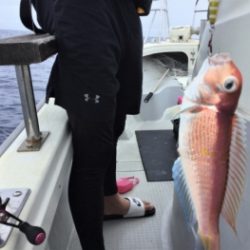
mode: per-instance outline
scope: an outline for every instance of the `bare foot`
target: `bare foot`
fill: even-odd
[[[130,205],[130,201],[121,196],[117,193],[117,194],[110,196],[105,196],[104,199],[104,215],[114,215],[112,214],[119,215],[125,215],[128,211]],[[151,203],[144,201],[143,201],[145,208],[145,210],[152,210],[154,207]]]

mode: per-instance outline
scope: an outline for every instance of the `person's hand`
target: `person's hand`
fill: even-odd
[[[136,10],[138,15],[143,16],[145,16],[149,14],[150,12],[151,7],[152,3],[152,0],[135,0]]]
[[[141,7],[137,7],[137,14],[140,15],[144,15],[145,14],[145,10]]]

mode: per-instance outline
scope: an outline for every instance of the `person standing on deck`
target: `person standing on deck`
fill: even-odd
[[[155,213],[155,207],[148,202],[143,202],[137,198],[128,200],[121,197],[117,192],[116,179],[116,149],[117,141],[124,129],[126,114],[137,114],[140,108],[142,81],[142,35],[140,19],[136,10],[142,11],[137,4],[142,3],[150,7],[152,0],[62,0],[58,1],[52,0],[33,0],[38,16],[38,20],[43,30],[55,35],[58,46],[58,54],[53,66],[47,90],[47,97],[54,96],[56,103],[66,109],[72,134],[73,150],[73,163],[69,183],[69,202],[73,218],[83,250],[105,250],[103,236],[103,218],[111,217],[115,215],[130,217],[135,210],[135,216],[149,216]]]

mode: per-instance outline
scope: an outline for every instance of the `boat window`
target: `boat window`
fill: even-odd
[[[163,53],[151,55],[150,57],[158,63],[165,67],[170,69],[168,75],[173,76],[187,76],[188,74],[188,58],[186,54],[181,52],[170,52],[166,53]]]

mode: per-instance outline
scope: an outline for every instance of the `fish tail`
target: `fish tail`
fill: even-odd
[[[219,236],[218,234],[212,235],[207,235],[200,232],[198,232],[198,234],[200,238],[204,248],[204,250],[220,250],[220,243]]]

